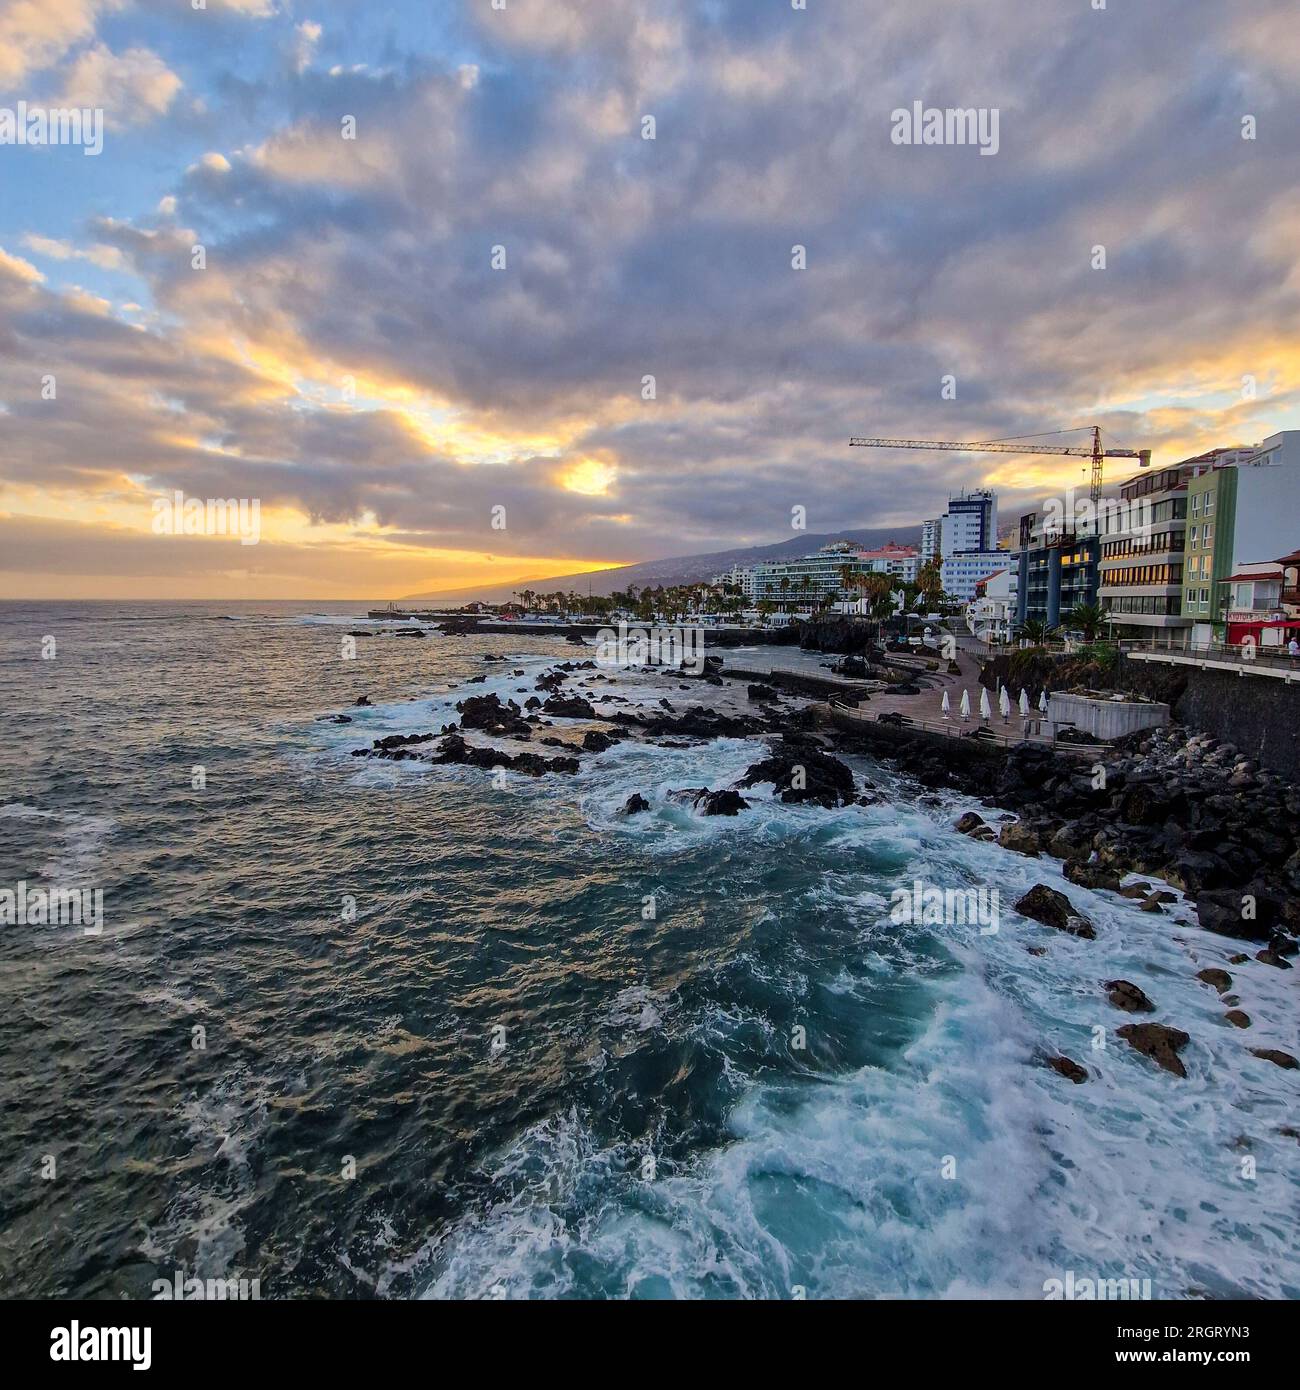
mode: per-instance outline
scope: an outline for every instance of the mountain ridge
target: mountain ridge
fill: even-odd
[[[703,582],[736,564],[749,565],[764,560],[795,558],[807,555],[834,541],[850,541],[868,548],[878,548],[891,540],[904,545],[919,545],[921,530],[919,523],[897,527],[853,528],[822,534],[802,533],[786,541],[647,561],[590,572],[547,576],[500,585],[482,584],[456,589],[437,589],[408,594],[400,601],[504,602],[525,587],[543,592],[564,591],[588,592],[604,596],[633,584],[640,588]]]

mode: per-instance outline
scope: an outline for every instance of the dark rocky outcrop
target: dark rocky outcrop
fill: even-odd
[[[998,836],[998,844],[1004,848],[1032,857],[1040,857],[1040,840],[1036,828],[1024,821],[1014,821],[1003,826]]]
[[[749,806],[749,802],[733,789],[714,790],[705,787],[675,790],[669,793],[670,798],[677,802],[689,804],[698,813],[705,816],[734,816]]]
[[[651,810],[650,803],[639,793],[634,793],[627,801],[622,809],[622,814],[629,816]]]
[[[1179,727],[1140,732],[1099,755],[1107,775],[1097,779],[1088,763],[1025,744],[997,756],[967,754],[970,739],[880,738],[837,723],[838,746],[881,752],[927,787],[954,789],[1015,813],[1026,828],[1005,835],[1023,851],[1035,837],[1041,850],[1088,867],[1068,869],[1068,878],[1084,886],[1114,890],[1114,877],[1164,878],[1195,900],[1201,926],[1224,935],[1268,943],[1267,964],[1289,955],[1300,932],[1300,789],[1276,774],[1244,762],[1233,746]],[[1157,916],[1163,900],[1147,883],[1117,889]],[[1243,897],[1254,901],[1243,915]]]
[[[1084,888],[1117,892],[1121,892],[1120,877],[1113,868],[1098,862],[1085,862],[1078,860],[1070,860],[1064,865],[1063,874],[1068,881]]]
[[[1155,1012],[1155,1006],[1149,998],[1138,986],[1127,980],[1118,979],[1107,982],[1105,986],[1110,1003],[1126,1012]]]
[[[542,706],[543,712],[554,717],[593,720],[598,717],[594,708],[589,701],[580,696],[565,696],[554,694],[548,697]]]
[[[810,742],[785,738],[769,757],[750,766],[737,785],[747,788],[763,783],[774,783],[778,797],[785,803],[814,802],[826,808],[835,808],[853,803],[857,794],[852,772],[841,760],[827,754]]]
[[[1094,939],[1096,934],[1092,924],[1076,910],[1064,894],[1045,885],[1039,883],[1029,890],[1015,905],[1016,911],[1043,924],[1082,938]]]
[[[1191,1040],[1186,1032],[1157,1023],[1127,1024],[1116,1031],[1123,1038],[1135,1049],[1153,1060],[1164,1069],[1180,1077],[1186,1077],[1186,1069],[1177,1053]]]
[[[459,733],[444,737],[438,753],[426,760],[436,764],[453,764],[470,766],[488,770],[503,768],[536,777],[549,773],[576,774],[580,769],[579,759],[571,757],[546,758],[536,753],[523,753],[513,756],[492,748],[480,748],[469,745]]]
[[[531,727],[523,717],[520,707],[513,700],[503,705],[499,696],[495,694],[468,697],[456,705],[462,728],[480,730],[498,736],[507,736],[526,740],[531,737]]]
[[[1197,978],[1213,987],[1221,994],[1232,988],[1232,980],[1228,972],[1215,968],[1204,968],[1197,973]]]
[[[589,730],[583,735],[582,746],[584,751],[597,753],[605,751],[621,741],[620,737],[597,730]]]
[[[1063,1054],[1046,1057],[1046,1064],[1063,1076],[1076,1084],[1081,1084],[1087,1081],[1088,1075],[1086,1069]]]
[[[1277,1049],[1251,1049],[1254,1056],[1270,1062],[1284,1069],[1296,1069],[1300,1064],[1293,1055]]]
[[[1225,1014],[1225,1020],[1234,1026],[1243,1029],[1251,1026],[1251,1021],[1248,1015],[1238,1009],[1233,1009]]]

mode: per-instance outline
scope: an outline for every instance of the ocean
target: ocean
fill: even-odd
[[[672,788],[727,785],[763,754],[752,740],[676,747],[629,742],[583,758],[580,775],[529,777],[351,757],[378,736],[440,729],[466,694],[495,692],[523,703],[542,671],[583,654],[557,637],[393,637],[350,602],[0,604],[0,889],[23,883],[102,890],[103,931],[23,922],[0,927],[0,1285],[9,1297],[149,1298],[156,1280],[255,1278],[262,1298],[1043,1298],[1052,1279],[1149,1279],[1155,1297],[1300,1297],[1299,1172],[1294,1076],[1253,1057],[1196,970],[1222,965],[1238,944],[1066,884],[1056,860],[1029,860],[951,829],[969,799],[925,795],[868,758],[847,760],[879,800],[838,810],[785,805],[760,788],[742,816],[704,818],[667,798]],[[1165,1020],[1191,1033],[1183,1080],[1125,1046],[1101,982],[1119,976],[1145,988]],[[1257,966],[1236,978],[1253,1046],[1298,1050],[1294,975]],[[998,891],[1000,926],[899,923],[891,895],[915,883]],[[1065,889],[1097,925],[1096,941],[1067,937],[1019,918],[1011,906],[1036,881]],[[616,689],[643,702],[696,700],[666,674],[628,675]],[[1059,1051],[1092,1073],[1076,1086],[1042,1063]],[[633,791],[651,800],[649,814],[619,814]]]

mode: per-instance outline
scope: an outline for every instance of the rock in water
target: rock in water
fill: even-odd
[[[1043,884],[1038,884],[1029,890],[1015,905],[1016,911],[1043,924],[1086,939],[1095,939],[1096,931],[1087,918],[1078,913],[1065,895]]]
[[[629,816],[650,810],[650,804],[640,793],[634,793],[627,801],[622,809],[622,813]]]
[[[616,745],[620,740],[598,730],[589,730],[583,735],[582,746],[585,752],[602,752]]]
[[[773,783],[782,802],[792,804],[813,801],[829,810],[854,803],[857,794],[852,772],[842,761],[823,752],[811,744],[783,740],[782,746],[769,757],[751,766],[737,784],[741,787],[751,787],[760,783]]]
[[[1221,994],[1229,990],[1232,985],[1231,976],[1225,971],[1215,968],[1206,968],[1198,972],[1197,978],[1213,987]]]
[[[1038,857],[1040,853],[1040,843],[1038,833],[1033,827],[1022,821],[1017,821],[1003,826],[998,838],[999,846],[1033,857]]]
[[[1047,1064],[1060,1074],[1076,1084],[1083,1084],[1088,1078],[1088,1072],[1080,1065],[1064,1055],[1059,1055],[1047,1058]]]
[[[1120,979],[1107,982],[1105,986],[1108,991],[1109,1002],[1127,1012],[1155,1012],[1155,1006],[1139,987],[1128,981]]]
[[[598,717],[592,705],[584,698],[580,696],[565,697],[556,694],[548,697],[542,707],[543,712],[556,717],[583,719],[594,719]]]
[[[706,788],[695,797],[693,805],[704,816],[735,816],[750,804],[733,789],[724,789],[713,791]]]
[[[1177,1053],[1191,1040],[1186,1032],[1157,1023],[1128,1024],[1117,1030],[1119,1036],[1144,1055],[1149,1057],[1164,1069],[1180,1077],[1186,1077],[1186,1070]]]
[[[1116,892],[1120,892],[1120,878],[1114,870],[1102,864],[1070,859],[1064,866],[1063,873],[1067,880],[1079,886],[1095,890],[1102,889]]]
[[[1251,1026],[1251,1021],[1248,1015],[1238,1009],[1233,1009],[1225,1014],[1225,1019],[1236,1027],[1244,1029]]]
[[[483,730],[494,735],[528,739],[532,736],[530,726],[524,721],[521,709],[512,701],[504,705],[497,694],[482,696],[470,696],[456,705],[463,728]]]
[[[1252,1049],[1253,1055],[1271,1062],[1284,1069],[1296,1069],[1300,1064],[1294,1056],[1278,1049]]]

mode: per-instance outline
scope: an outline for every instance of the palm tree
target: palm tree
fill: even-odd
[[[1015,631],[1015,636],[1020,639],[1026,640],[1035,645],[1041,645],[1049,641],[1057,629],[1043,620],[1030,618],[1019,624]]]
[[[924,597],[930,609],[936,607],[942,596],[941,559],[937,554],[932,561],[919,571],[917,578],[917,587],[919,596]]]
[[[893,611],[892,582],[889,576],[883,573],[872,573],[864,576],[862,585],[868,604],[869,613],[876,626],[878,640],[883,622]]]
[[[855,586],[859,572],[851,565],[845,562],[838,570],[842,594],[846,600],[850,598],[852,590]]]
[[[1081,632],[1085,641],[1091,642],[1095,640],[1103,624],[1107,619],[1103,610],[1096,603],[1078,603],[1066,615],[1066,625]]]

